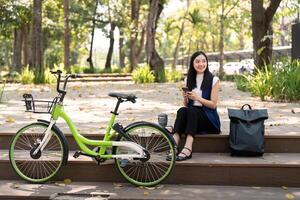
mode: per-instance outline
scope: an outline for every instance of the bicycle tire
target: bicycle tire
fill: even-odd
[[[154,186],[160,183],[166,179],[170,174],[175,166],[175,162],[176,158],[173,138],[170,134],[161,127],[155,124],[147,122],[136,122],[124,129],[124,130],[129,137],[138,144],[144,147],[148,151],[150,155],[150,159],[146,161],[138,160],[132,160],[127,162],[125,166],[123,165],[124,159],[115,159],[115,163],[120,174],[129,182],[135,185],[140,186]],[[127,153],[130,154],[130,150],[128,148],[115,146],[113,149],[113,154]],[[115,141],[128,141],[126,138],[119,134]],[[170,158],[167,161],[167,155]]]
[[[9,153],[10,164],[19,177],[23,179],[32,183],[42,183],[47,181],[54,177],[60,170],[62,166],[66,164],[68,156],[68,148],[66,140],[61,131],[57,127],[53,126],[51,130],[53,134],[52,135],[50,140],[47,144],[42,152],[40,151],[35,155],[31,154],[37,146],[42,140],[45,132],[49,124],[40,122],[36,122],[28,125],[22,128],[17,132],[12,141],[10,146]]]

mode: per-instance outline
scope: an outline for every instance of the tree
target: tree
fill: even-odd
[[[191,12],[188,13],[188,19],[192,25],[192,28],[191,33],[189,39],[188,47],[188,51],[187,56],[188,54],[187,61],[187,68],[189,65],[189,59],[191,47],[191,42],[194,34],[194,30],[196,26],[202,22],[203,22],[203,21],[202,17],[200,13],[200,9],[198,8],[195,9]]]
[[[70,37],[69,20],[69,0],[64,0],[64,67],[69,73],[70,71]]]
[[[177,40],[176,45],[173,56],[172,69],[175,70],[176,68],[177,61],[179,49],[179,45],[181,40],[182,34],[183,34],[185,25],[184,25],[186,16],[188,12],[190,4],[190,0],[187,0],[187,8],[185,13],[182,19],[182,22],[179,30],[179,34]]]
[[[150,0],[150,7],[148,17],[146,33],[146,58],[148,64],[150,65],[150,69],[154,71],[155,79],[157,82],[161,82],[165,81],[164,62],[162,59],[158,54],[155,48],[155,37],[158,20],[161,13],[163,9],[163,6],[164,2],[160,0]]]
[[[22,56],[22,50],[23,40],[22,33],[21,29],[17,28],[14,28],[14,38],[13,51],[13,55],[11,71],[15,71],[19,72],[21,71],[21,67],[22,63],[21,64]]]
[[[220,35],[219,46],[219,50],[220,54],[219,59],[220,66],[219,71],[219,77],[222,79],[224,75],[223,63],[224,59],[224,42],[225,28],[224,24],[226,19],[231,11],[238,5],[239,1],[235,1],[229,8],[229,9],[226,10],[225,4],[225,0],[222,0],[221,3],[221,8],[220,25]]]
[[[95,30],[96,23],[96,19],[98,4],[98,0],[96,0],[96,4],[94,10],[92,22],[91,40],[89,53],[89,57],[87,58],[87,62],[88,62],[90,66],[90,70],[93,72],[95,71],[94,68],[92,55],[93,49],[94,34]]]
[[[131,0],[131,24],[130,41],[130,71],[132,71],[137,65],[138,61],[136,56],[137,52],[137,44],[136,46],[138,35],[138,26],[140,5],[139,0]]]
[[[257,67],[262,69],[264,62],[267,66],[270,62],[272,57],[272,36],[273,32],[272,27],[272,21],[274,14],[275,16],[276,11],[280,4],[281,0],[270,0],[270,2],[266,9],[264,7],[264,0],[251,0],[251,8],[252,28],[253,42],[254,56],[254,60]]]
[[[32,37],[31,42],[32,46],[32,64],[31,68],[34,70],[35,76],[35,82],[40,83],[44,81],[44,76],[43,59],[43,55],[42,34],[42,0],[34,0],[33,7],[33,14],[32,33]]]

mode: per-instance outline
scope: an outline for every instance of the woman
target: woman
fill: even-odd
[[[177,111],[177,115],[174,126],[173,135],[177,145],[179,142],[180,138],[184,133],[186,136],[186,142],[183,148],[176,158],[177,161],[183,161],[192,158],[192,145],[196,134],[220,134],[220,122],[217,110],[218,95],[220,84],[218,77],[212,75],[208,68],[208,62],[207,57],[203,51],[199,51],[194,53],[191,57],[186,83],[187,89],[183,93],[183,100],[184,107],[182,107]]]

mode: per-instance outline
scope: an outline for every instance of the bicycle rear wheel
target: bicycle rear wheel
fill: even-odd
[[[35,183],[39,183],[47,181],[56,175],[61,168],[67,160],[68,152],[65,139],[63,137],[61,132],[57,129],[52,128],[52,135],[49,141],[43,150],[44,151],[40,151],[35,155],[33,155],[34,150],[39,146],[45,135],[48,124],[37,122],[39,123],[33,123],[22,128],[17,132],[11,143],[9,151],[9,156],[11,165],[16,173],[23,179],[27,181]]]
[[[171,172],[175,165],[175,153],[174,144],[171,136],[163,129],[159,126],[155,124],[145,122],[136,123],[125,130],[127,134],[133,141],[142,146],[149,152],[150,156],[150,160],[136,159],[127,160],[121,159],[115,159],[115,162],[119,171],[126,180],[135,185],[142,186],[153,186],[158,184],[165,180]],[[134,153],[129,148],[117,146],[113,148],[113,154],[130,154]],[[116,140],[119,141],[126,141],[127,139],[119,135]],[[166,160],[167,155],[170,159]]]

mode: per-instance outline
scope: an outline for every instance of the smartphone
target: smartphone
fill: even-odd
[[[182,87],[182,90],[185,92],[189,92],[189,88],[187,87]]]

